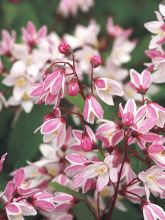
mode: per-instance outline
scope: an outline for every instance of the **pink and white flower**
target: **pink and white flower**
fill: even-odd
[[[138,177],[143,183],[144,184],[147,197],[148,199],[150,194],[150,190],[154,193],[158,193],[162,194],[165,189],[165,176],[164,169],[159,167],[155,165],[155,166],[150,167],[148,170],[140,172],[138,175]]]
[[[104,112],[100,104],[93,95],[87,95],[86,98],[84,106],[83,114],[85,121],[87,121],[89,123],[93,124],[94,122],[94,118],[97,117],[98,119],[102,119],[103,117]]]
[[[5,55],[9,56],[8,55],[10,56],[12,52],[16,37],[16,36],[15,32],[12,32],[11,35],[8,31],[4,30],[2,32],[2,41],[0,43],[0,55]]]
[[[97,78],[99,79],[95,79],[95,85],[97,94],[101,100],[105,102],[106,104],[110,105],[114,105],[113,98],[114,95],[121,96],[125,95],[124,94],[124,93],[120,84],[116,81],[111,79],[105,78]]]
[[[151,220],[151,219],[155,220],[159,219],[160,220],[164,220],[165,218],[165,213],[163,209],[159,206],[150,202],[145,202],[147,203],[143,205],[143,212],[144,220]]]
[[[84,168],[83,173],[83,177],[86,179],[91,179],[97,177],[97,181],[96,186],[97,190],[99,191],[103,190],[105,186],[109,184],[110,181],[114,183],[117,182],[118,176],[118,169],[114,167],[113,161],[115,156],[109,155],[105,157],[104,162],[97,161],[90,164]]]
[[[30,21],[26,24],[28,25],[24,28],[22,28],[22,38],[24,42],[30,46],[34,46],[38,44],[39,40],[40,40],[45,37],[47,32],[47,28],[46,26],[42,26],[38,32],[37,31],[35,26],[32,21]]]
[[[130,85],[133,89],[139,93],[145,94],[149,88],[151,84],[152,80],[151,79],[151,75],[149,71],[147,70],[145,70],[141,73],[143,74],[139,74],[136,70],[132,69],[130,70],[130,74],[131,80]]]
[[[49,141],[54,140],[54,144],[55,142],[57,147],[62,147],[65,141],[66,135],[66,123],[65,119],[61,117],[62,118],[54,118],[46,120],[37,130],[40,129],[41,133],[41,134],[45,135],[43,137],[43,141],[46,142],[51,142]]]

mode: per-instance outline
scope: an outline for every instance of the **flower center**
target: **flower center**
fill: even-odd
[[[26,81],[25,81],[24,77],[22,77],[16,80],[16,86],[18,87],[22,87],[26,85]]]
[[[107,173],[108,169],[107,165],[103,164],[105,165],[102,165],[98,168],[96,172],[97,172],[98,175],[103,175]]]

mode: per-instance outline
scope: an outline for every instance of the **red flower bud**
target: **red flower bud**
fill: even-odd
[[[89,136],[85,131],[82,135],[81,144],[82,149],[86,152],[90,152],[93,148],[93,143]]]
[[[68,87],[68,95],[72,96],[76,96],[77,95],[79,91],[79,87],[78,83],[76,79],[73,79],[69,82]]]
[[[102,64],[102,60],[101,56],[97,55],[93,55],[95,56],[91,57],[90,62],[92,67],[95,68],[101,65]]]
[[[71,53],[72,49],[70,45],[65,42],[64,42],[60,43],[60,45],[58,46],[58,50],[61,54],[68,55]]]

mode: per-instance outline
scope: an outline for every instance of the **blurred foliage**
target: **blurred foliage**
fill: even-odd
[[[77,17],[75,17],[64,19],[56,13],[56,11],[59,0],[23,0],[17,4],[7,0],[0,0],[0,29],[16,30],[19,39],[21,35],[21,28],[30,20],[32,20],[38,28],[44,24],[47,26],[49,31],[56,31],[61,36],[67,32],[72,34],[77,23],[87,25],[90,19],[94,18],[101,27],[103,35],[106,31],[106,22],[108,16],[113,16],[115,22],[126,28],[133,28],[133,38],[137,38],[138,45],[133,54],[132,61],[126,66],[129,68],[143,69],[143,62],[147,61],[145,57],[144,50],[147,49],[150,37],[149,33],[145,29],[143,24],[147,21],[154,20],[155,16],[153,11],[158,9],[159,0],[97,0],[95,6],[86,14],[79,12]],[[38,147],[42,140],[40,133],[34,134],[34,130],[42,123],[43,116],[49,109],[37,105],[30,114],[19,112],[19,109],[5,109],[0,114],[0,152],[1,154],[7,151],[9,153],[7,161],[7,165],[5,161],[5,166],[3,174],[0,177],[0,187],[3,187],[8,178],[8,173],[14,169],[25,165],[27,160],[31,161],[38,157]],[[124,213],[117,210],[114,213],[114,219],[117,220],[121,219],[121,217],[128,220],[132,220],[132,216],[136,220],[140,220],[141,216],[137,207],[131,204],[125,203],[129,211]],[[83,202],[79,202],[73,209],[76,219],[83,220],[87,219],[92,220],[94,219],[88,207]],[[112,119],[115,113],[114,107],[105,106],[105,112],[106,118]],[[69,102],[78,104],[81,111],[82,109],[83,100],[77,98],[71,99],[68,97]],[[154,100],[159,99],[160,103],[163,103],[162,91],[164,91],[163,86],[158,95],[154,97]],[[137,161],[134,162],[135,167],[138,167]],[[18,119],[16,118],[15,113],[17,112]],[[56,185],[59,191],[59,186]]]

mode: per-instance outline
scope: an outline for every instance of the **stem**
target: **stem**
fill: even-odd
[[[99,197],[99,191],[97,194],[97,214],[98,220],[101,220],[100,211]]]
[[[82,86],[77,74],[75,68],[75,61],[74,54],[72,54],[73,64],[72,68],[73,66],[73,72],[75,76],[77,78],[78,86],[79,84],[80,93],[83,99],[85,100],[86,99]]]
[[[113,198],[112,199],[111,206],[109,212],[109,214],[107,216],[107,220],[111,220],[112,216],[112,215],[114,208],[117,198],[119,186],[120,182],[123,169],[125,162],[127,158],[127,154],[128,142],[127,144],[128,138],[126,134],[126,137],[124,147],[124,156],[119,172],[118,176],[118,180],[116,186]]]
[[[91,92],[93,96],[93,75],[94,71],[93,70],[93,66],[91,69]]]
[[[138,195],[134,193],[129,191],[124,191],[127,193],[133,195],[137,197],[141,200],[141,197]]]

